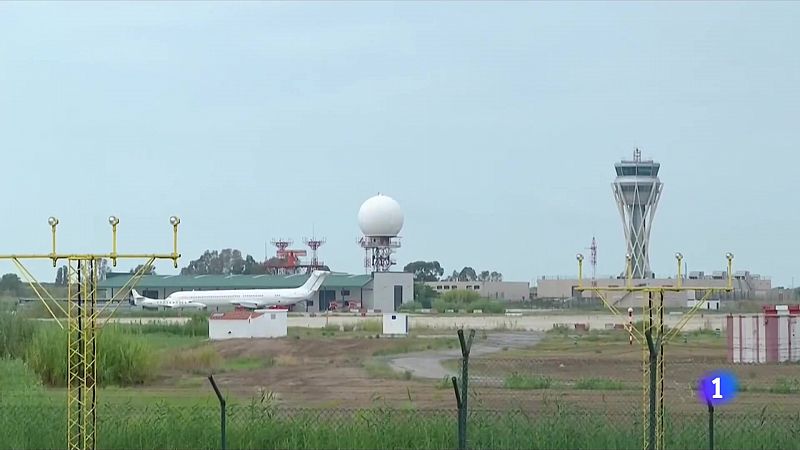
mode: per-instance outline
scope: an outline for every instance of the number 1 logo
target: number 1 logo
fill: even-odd
[[[724,404],[735,400],[738,389],[738,382],[734,374],[723,370],[715,370],[706,373],[699,379],[698,386],[698,399],[705,404],[710,404],[715,406]]]
[[[720,377],[719,377],[712,379],[712,383],[715,387],[715,394],[711,397],[714,399],[723,399],[723,395],[721,393],[721,381]]]

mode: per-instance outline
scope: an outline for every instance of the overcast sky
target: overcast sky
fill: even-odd
[[[420,259],[438,259],[448,272],[465,265],[502,272],[507,280],[532,280],[540,276],[576,274],[575,254],[598,238],[600,274],[617,274],[624,268],[624,234],[610,188],[616,160],[630,156],[635,145],[662,164],[663,194],[652,231],[651,264],[658,275],[674,274],[674,251],[683,251],[690,270],[722,270],[726,250],[736,253],[735,268],[773,276],[774,284],[790,285],[798,271],[800,209],[796,208],[800,128],[800,6],[796,3],[570,3],[310,3],[0,3],[0,189],[6,202],[0,218],[0,253],[48,251],[48,215],[59,216],[61,251],[107,251],[110,243],[109,213],[121,217],[119,251],[169,251],[169,214],[181,215],[183,266],[206,249],[233,247],[263,259],[265,241],[281,236],[300,241],[313,230],[328,240],[320,255],[335,271],[364,272],[356,216],[362,201],[380,191],[397,199],[407,215],[397,265]],[[46,264],[33,266],[38,276],[51,280],[56,272]],[[159,273],[172,273],[170,264],[160,264]]]

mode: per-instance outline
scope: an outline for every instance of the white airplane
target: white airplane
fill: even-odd
[[[163,299],[153,299],[142,296],[135,289],[131,290],[131,304],[146,309],[173,308],[193,308],[204,309],[208,306],[215,306],[236,305],[251,309],[256,309],[274,306],[288,306],[299,302],[308,300],[320,287],[331,272],[314,270],[303,285],[297,288],[283,289],[252,289],[230,290],[182,291],[175,292]]]

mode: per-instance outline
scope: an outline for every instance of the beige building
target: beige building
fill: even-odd
[[[530,282],[488,281],[437,281],[435,282],[425,282],[425,284],[440,293],[444,293],[453,290],[465,290],[478,292],[481,297],[493,299],[512,301],[521,301],[529,299],[530,291]]]
[[[713,298],[725,300],[766,298],[771,289],[771,279],[752,274],[743,270],[734,274],[732,294],[722,293]],[[594,294],[590,291],[577,292],[578,279],[562,277],[543,277],[537,280],[537,298],[565,299],[581,297],[590,299]],[[700,272],[690,272],[689,277],[683,279],[683,286],[689,288],[693,286],[723,288],[727,286],[727,278],[725,272],[714,272],[710,276]],[[700,299],[704,295],[703,291],[688,290],[681,292],[665,292],[665,306],[672,307],[686,307],[691,301]],[[633,306],[640,305],[643,300],[640,293],[613,292],[607,294],[607,298],[618,306]],[[632,286],[675,286],[677,280],[670,278],[666,279],[640,279],[632,280]],[[606,288],[621,288],[626,286],[626,280],[615,278],[596,279],[596,286]],[[589,279],[583,279],[583,287],[591,287],[593,282]]]

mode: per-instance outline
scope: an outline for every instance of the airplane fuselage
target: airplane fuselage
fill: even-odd
[[[306,300],[311,297],[313,293],[303,292],[298,289],[272,289],[268,290],[258,289],[249,289],[247,290],[190,291],[181,291],[170,294],[165,300],[180,303],[190,302],[191,303],[200,303],[210,306],[218,306],[234,304],[255,304],[269,306],[288,305]]]
[[[252,309],[276,306],[288,306],[303,301],[309,300],[317,291],[329,272],[314,271],[302,286],[296,288],[280,289],[248,289],[232,290],[182,291],[174,292],[164,299],[152,299],[142,296],[132,289],[132,304],[138,304],[147,309],[170,308],[205,308],[209,306],[237,305]]]

